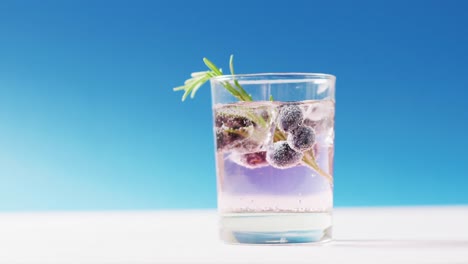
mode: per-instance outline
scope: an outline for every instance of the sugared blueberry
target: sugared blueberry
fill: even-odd
[[[315,133],[313,129],[311,127],[307,126],[300,126],[294,130],[288,135],[288,139],[287,139],[290,146],[294,149],[298,151],[304,151],[308,150],[312,148],[315,142]]]
[[[274,167],[283,169],[292,167],[298,164],[301,160],[303,156],[303,153],[297,151],[291,148],[286,141],[278,141],[271,145],[266,154],[266,159],[270,165]]]
[[[280,108],[278,119],[278,124],[279,128],[285,132],[289,132],[293,130],[299,126],[303,121],[303,115],[302,111],[298,106],[294,104],[289,104],[291,105],[286,105]]]

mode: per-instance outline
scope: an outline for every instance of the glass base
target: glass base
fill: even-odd
[[[332,220],[331,213],[325,213],[245,213],[223,214],[220,221],[221,223],[220,236],[223,241],[230,244],[282,244],[305,243],[323,243],[331,240],[332,232]]]

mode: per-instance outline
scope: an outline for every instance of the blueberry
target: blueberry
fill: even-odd
[[[312,148],[315,142],[315,133],[313,129],[311,127],[307,126],[300,126],[294,130],[288,135],[288,139],[287,139],[290,146],[294,149],[298,151],[305,151]]]
[[[244,154],[240,154],[238,153],[234,154],[233,158],[232,159],[239,164],[245,167],[252,168],[257,168],[262,167],[268,165],[267,161],[266,160],[266,154],[265,150],[260,152],[248,153]]]
[[[290,105],[286,105],[280,108],[280,110],[278,118],[278,124],[279,128],[285,132],[288,132],[293,130],[299,126],[303,121],[303,114],[301,110],[297,105],[291,104]]]
[[[220,127],[226,127],[232,129],[237,129],[245,127],[252,126],[253,122],[249,119],[245,117],[231,114],[221,113],[217,113],[215,117],[215,126],[219,128]]]
[[[270,165],[274,167],[283,169],[292,167],[298,164],[301,160],[303,156],[303,153],[296,151],[290,147],[286,141],[278,141],[273,144],[268,150],[266,154],[266,159]]]

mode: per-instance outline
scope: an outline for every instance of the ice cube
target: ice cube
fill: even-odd
[[[275,110],[272,103],[262,103],[257,102],[253,103],[239,103],[219,106],[215,108],[215,126],[217,150],[230,150],[242,153],[256,152],[265,149],[272,136],[272,128],[274,113]]]
[[[258,168],[266,166],[268,166],[268,162],[266,160],[266,152],[264,151],[259,151],[261,152],[247,153],[232,153],[230,156],[231,160],[244,167],[251,168]]]
[[[323,101],[319,101],[313,104],[308,106],[305,110],[305,118],[310,120],[313,121],[317,121],[328,118],[334,114],[334,104],[332,101],[324,100]]]

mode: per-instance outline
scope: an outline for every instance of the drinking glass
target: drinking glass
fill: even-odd
[[[333,179],[335,92],[335,76],[327,74],[303,73],[266,73],[260,74],[223,75],[210,79],[211,87],[214,127],[217,183],[218,212],[220,219],[220,238],[228,243],[269,244],[325,242],[330,240],[332,235]]]

